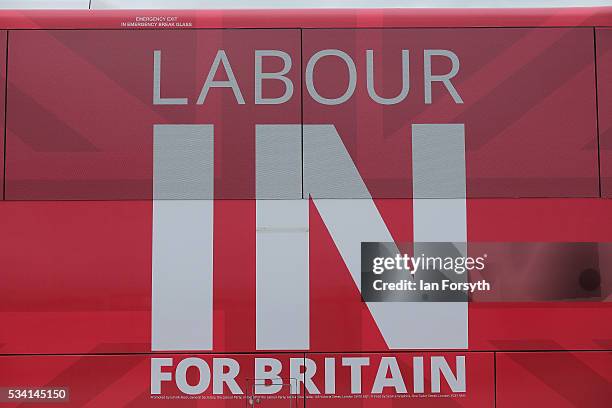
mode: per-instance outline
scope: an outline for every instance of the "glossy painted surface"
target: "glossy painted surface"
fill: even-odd
[[[581,10],[441,11],[222,11],[170,13],[176,24],[169,30],[128,28],[141,17],[160,17],[159,12],[0,12],[0,28],[8,29],[8,69],[3,182],[6,194],[0,204],[0,393],[3,387],[69,386],[72,406],[247,406],[257,358],[277,359],[282,365],[281,381],[312,374],[312,384],[291,397],[287,386],[260,401],[261,407],[314,406],[403,406],[407,398],[417,406],[573,406],[596,408],[610,405],[611,302],[471,303],[457,313],[460,329],[448,324],[431,308],[418,319],[397,309],[382,310],[362,301],[355,275],[355,240],[370,236],[411,243],[423,234],[439,238],[453,232],[473,242],[612,242],[611,132],[610,8]],[[152,399],[152,364],[180,349],[153,344],[154,266],[177,241],[185,261],[174,259],[176,272],[202,271],[212,284],[204,303],[188,303],[198,288],[175,294],[178,307],[168,319],[195,321],[194,332],[210,334],[211,346],[172,354],[173,364],[193,356],[211,364],[214,358],[236,359],[242,369],[236,379],[244,393],[203,391],[201,399]],[[454,202],[460,223],[423,225],[430,197],[413,198],[414,185],[428,192],[426,182],[413,180],[414,124],[463,125],[465,150],[452,164],[465,163],[465,172],[452,173],[453,185],[466,179],[466,195],[435,199]],[[355,64],[356,88],[346,102],[334,106],[317,103],[308,82],[308,63],[318,51],[339,49]],[[293,94],[284,104],[256,104],[255,50],[282,50],[293,62],[285,77],[293,84]],[[443,83],[432,84],[432,104],[426,102],[425,50],[448,49],[458,56],[461,68],[451,81],[463,103],[458,103]],[[323,57],[313,69],[314,87],[326,99],[339,98],[349,85],[347,62],[336,55]],[[264,244],[272,242],[279,252],[291,247],[300,263],[279,290],[262,290],[262,266],[282,272],[271,255],[261,264]],[[402,49],[410,49],[410,91],[404,100],[387,106],[375,102],[367,89],[367,49],[374,54],[374,91],[387,99],[401,93]],[[225,51],[241,96],[229,87],[211,88],[202,104],[196,104],[219,49]],[[442,380],[441,393],[432,389],[431,357],[444,357],[451,374],[460,376],[460,359],[465,357],[466,393]],[[439,337],[419,350],[395,346],[398,336],[421,339],[445,329],[453,347],[440,347]],[[394,357],[408,390],[390,386],[373,393],[376,376],[395,381],[398,375],[378,367]],[[186,104],[155,105],[155,50],[161,50],[160,98],[187,98]],[[363,390],[352,392],[353,371],[339,363],[344,358],[368,358],[360,374]],[[263,80],[263,98],[281,97],[288,83],[277,78]],[[452,60],[440,56],[432,58],[432,75],[452,71]],[[334,357],[337,367],[334,393],[327,387],[325,362]],[[415,392],[414,369],[425,356],[424,392]],[[300,336],[282,333],[296,303],[302,307],[294,319]],[[323,136],[341,142],[333,155],[312,141]],[[317,371],[286,372],[292,360],[316,365]],[[267,57],[263,72],[282,72],[282,58]],[[162,386],[165,396],[187,395],[171,380]],[[557,268],[547,267],[536,278],[558,282]],[[4,72],[6,32],[0,32],[0,78]],[[313,162],[331,169],[317,179],[312,177]],[[205,125],[173,128],[162,135],[153,129],[157,125]],[[211,323],[207,327],[199,307],[208,301]],[[271,347],[270,326],[279,330],[279,347]],[[210,80],[229,80],[226,66]],[[194,385],[198,374],[191,367],[186,375]],[[155,138],[155,134],[179,139],[180,143]],[[569,289],[580,284],[563,275]],[[276,303],[287,310],[267,314]],[[207,174],[189,177],[195,167]],[[327,187],[316,192],[311,180]],[[389,315],[398,323],[389,327]]]
[[[257,124],[333,124],[374,198],[412,198],[410,126],[421,123],[461,123],[466,125],[467,197],[595,197],[599,195],[595,77],[592,30],[585,28],[549,29],[342,30],[304,30],[300,38],[299,30],[215,31],[20,31],[11,33],[9,55],[10,78],[8,92],[6,198],[11,200],[50,199],[112,200],[152,198],[152,128],[159,124],[213,124],[215,139],[215,198],[254,198],[255,128]],[[287,77],[294,88],[289,101],[279,104],[255,104],[253,77],[255,50],[269,49],[284,51],[293,62]],[[425,99],[424,51],[439,47],[457,54],[459,70],[452,81],[457,93],[456,100],[441,82],[431,84],[431,102]],[[319,59],[312,74],[312,86],[299,84],[299,60],[303,61],[302,76],[307,78],[307,64],[317,52],[328,49],[345,50],[355,65],[355,89],[346,102],[325,106],[315,98],[335,99],[344,93],[349,79],[344,61],[336,56]],[[226,50],[228,63],[237,82],[238,96],[229,88],[213,88],[203,101],[199,96],[218,49]],[[402,89],[401,49],[410,49],[409,92],[400,102],[385,105],[375,102],[367,89],[366,50],[373,50],[373,90],[379,97],[392,98]],[[153,51],[160,50],[162,98],[186,98],[184,105],[154,105],[151,97],[153,78]],[[264,98],[279,98],[286,90],[279,79],[262,81]],[[452,68],[447,56],[431,56],[431,74],[443,75]],[[264,72],[279,72],[283,67],[280,57],[264,58]],[[341,182],[337,190],[328,191],[325,198],[353,198]],[[222,68],[216,78],[224,77]]]

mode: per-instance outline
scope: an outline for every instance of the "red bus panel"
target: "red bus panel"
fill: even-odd
[[[6,202],[0,204],[0,221],[3,226],[0,258],[5,285],[0,286],[0,319],[8,330],[0,331],[0,352],[5,354],[116,352],[151,352],[151,276],[152,204],[148,202]],[[477,303],[469,305],[469,350],[608,350],[611,344],[612,327],[604,322],[612,320],[612,305],[608,302],[549,302],[545,303]],[[215,264],[213,332],[214,352],[252,352],[256,350],[255,206],[253,200],[217,200],[215,210]],[[354,352],[386,349],[387,345],[361,298],[360,294],[315,207],[311,206],[310,243],[310,350],[317,352]],[[468,200],[469,239],[475,241],[565,241],[612,242],[612,201],[596,199],[567,199],[483,200]],[[377,200],[376,204],[395,238],[401,242],[409,242],[411,200]]]
[[[300,123],[300,87],[296,86],[292,100],[280,105],[254,105],[254,50],[281,50],[291,55],[296,65],[299,60],[299,30],[104,31],[50,31],[15,31],[11,35],[10,55],[11,83],[7,94],[10,106],[7,137],[7,198],[19,200],[40,199],[152,199],[153,171],[153,126],[157,124],[215,124],[215,198],[254,198],[254,170],[255,124]],[[201,106],[197,101],[218,50],[225,50],[229,66],[238,83],[244,104],[229,88],[212,88]],[[161,98],[188,98],[186,106],[153,105],[154,50],[161,50]],[[266,81],[265,97],[273,97],[283,93],[281,81]],[[279,70],[278,61],[268,59],[263,69],[270,73]],[[295,84],[299,83],[299,65],[288,74]],[[220,65],[216,81],[227,81],[224,65]]]
[[[595,80],[592,30],[583,28],[551,29],[431,29],[303,30],[303,73],[313,55],[324,49],[342,49],[356,62],[357,82],[354,94],[346,103],[323,106],[308,95],[304,95],[304,123],[333,123],[357,167],[374,197],[412,197],[411,166],[405,158],[411,154],[410,139],[411,125],[423,123],[465,123],[466,137],[467,197],[596,197],[598,193],[595,102],[594,85]],[[337,57],[325,57],[316,67],[314,85],[328,99],[340,97],[349,87],[349,75],[345,61]],[[427,101],[424,74],[448,74],[453,66],[448,56],[431,56],[431,71],[425,66],[425,51],[434,49],[450,50],[457,55],[460,66],[457,76],[451,80],[458,95],[454,97],[442,83],[432,85],[431,100]],[[402,49],[410,51],[410,91],[403,100],[377,104],[366,87],[367,50],[373,50],[373,88],[378,97],[390,99],[401,95],[402,85]],[[558,114],[572,111],[571,116]]]
[[[612,402],[612,311],[609,257],[570,259],[552,252],[525,267],[522,257],[504,265],[504,271],[533,272],[534,287],[560,289],[550,301],[492,301],[476,296],[469,302],[365,302],[361,290],[362,242],[577,243],[588,245],[612,241],[612,7],[550,10],[260,10],[161,12],[151,11],[0,12],[0,87],[7,91],[0,99],[2,201],[0,212],[0,403],[49,403],[27,397],[41,388],[56,390],[68,406],[313,407],[496,407],[537,406],[604,408]]]
[[[190,31],[160,32],[140,31],[21,31],[11,34],[10,59],[11,81],[8,92],[10,106],[7,133],[7,199],[150,199],[152,195],[152,126],[169,123],[210,123],[215,125],[215,198],[254,198],[254,132],[255,124],[301,124],[300,104],[303,104],[304,124],[334,124],[373,198],[411,198],[410,125],[422,123],[466,123],[467,196],[471,197],[593,197],[598,195],[593,40],[589,28],[569,29],[305,30],[303,36],[302,77],[307,77],[307,64],[318,50],[345,49],[356,66],[356,89],[346,102],[332,106],[317,102],[311,93],[323,87],[329,100],[341,95],[347,84],[347,70],[340,58],[324,58],[314,67],[312,92],[307,83],[300,99],[299,68],[299,31]],[[253,87],[254,49],[287,51],[294,65],[288,74],[295,91],[289,101],[276,105],[254,104]],[[458,56],[461,68],[453,82],[460,99],[453,100],[442,83],[433,83],[430,104],[424,98],[424,49],[447,48]],[[241,94],[240,98],[229,89],[213,89],[200,106],[197,100],[218,48],[225,49]],[[374,92],[389,100],[402,89],[401,49],[410,49],[410,90],[404,99],[391,105],[374,102],[367,89],[366,48],[374,52]],[[161,50],[162,98],[188,98],[183,106],[152,105],[153,51]],[[443,75],[451,69],[445,56],[431,57],[431,74]],[[266,80],[267,97],[283,95],[283,82]],[[343,197],[342,192],[330,192],[329,197]],[[268,70],[278,72],[273,59]],[[561,110],[573,115],[557,115]]]
[[[577,407],[600,408],[608,407],[612,398],[612,352],[568,352],[538,353],[498,353],[496,357],[497,388],[497,408],[507,408],[521,406],[552,406],[562,408]]]

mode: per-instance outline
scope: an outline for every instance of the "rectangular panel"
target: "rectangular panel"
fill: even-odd
[[[226,354],[187,355],[157,354],[130,354],[118,355],[109,354],[91,356],[0,356],[0,399],[7,389],[37,388],[62,388],[68,390],[69,401],[50,405],[74,407],[118,407],[122,406],[137,407],[191,407],[198,406],[232,408],[242,408],[249,406],[249,400],[253,395],[253,378],[267,379],[267,385],[259,388],[256,397],[262,407],[279,408],[299,407],[304,405],[304,396],[300,393],[293,394],[291,387],[276,387],[275,384],[289,380],[292,367],[298,367],[303,361],[303,354],[242,354],[238,355]],[[2,405],[12,407],[19,404]]]
[[[153,245],[152,268],[152,333],[151,348],[156,351],[177,350],[212,350],[213,344],[213,200],[154,200],[153,205]]]
[[[612,29],[596,29],[597,65],[598,100],[599,116],[599,142],[600,156],[601,188],[603,197],[612,198]]]
[[[598,197],[598,188],[595,77],[592,30],[587,28],[466,28],[462,29],[308,29],[303,31],[304,126],[333,123],[373,198],[412,197],[411,126],[415,124],[464,124],[465,130],[467,197]],[[325,197],[342,198],[354,193],[351,184],[339,182]]]
[[[605,323],[612,319],[612,302],[571,301],[563,302],[478,303],[469,305],[470,328],[469,333],[470,347],[479,350],[606,350],[612,347],[612,326]],[[467,200],[468,230],[468,242],[612,242],[611,216],[612,201],[597,199],[571,200],[555,199],[498,199],[484,200]],[[556,267],[537,270],[544,281],[566,282],[568,294],[586,290],[579,279],[570,279],[580,275],[583,270],[595,267],[587,264],[575,271],[569,270],[562,257],[556,257],[551,263],[562,264]],[[607,283],[602,277],[600,285]],[[599,287],[588,289],[598,291]]]
[[[379,406],[383,401],[414,404],[418,407],[429,407],[441,400],[464,404],[475,408],[492,406],[493,400],[493,357],[491,353],[402,353],[344,354],[239,354],[176,355],[162,354],[75,356],[0,356],[0,379],[5,387],[62,387],[69,391],[69,406],[191,406],[198,400],[208,406],[223,407],[244,407],[253,396],[262,407],[302,407],[306,396],[309,405],[317,407],[338,406]],[[284,383],[297,384],[293,387],[276,386]],[[266,385],[259,387],[254,379]]]
[[[151,350],[153,202],[24,202],[2,201],[0,205],[0,259],[3,283],[0,287],[0,323],[6,330],[0,330],[0,354],[52,353],[145,353]],[[308,265],[309,350],[315,352],[358,352],[370,350],[382,351],[408,344],[432,347],[448,345],[453,336],[427,339],[428,333],[439,333],[440,316],[429,312],[420,315],[389,313],[385,321],[385,302],[376,309],[363,302],[352,272],[356,264],[359,273],[359,248],[354,256],[343,240],[340,248],[333,242],[337,228],[328,229],[312,200],[309,204]],[[471,350],[606,350],[612,348],[612,326],[604,323],[612,319],[612,302],[474,304],[469,307],[469,346]],[[214,275],[212,294],[212,352],[256,352],[257,314],[257,233],[255,200],[215,200],[214,205],[213,236]],[[482,200],[467,200],[468,241],[554,241],[612,242],[612,200],[590,199],[568,199]],[[375,200],[374,204],[391,235],[397,242],[412,242],[412,200]],[[185,210],[173,218],[178,223],[190,223],[180,231],[196,231],[198,239],[187,244],[197,246],[202,262],[207,262],[205,211],[192,214]],[[172,300],[177,304],[185,303],[184,292],[172,293]],[[185,272],[189,269],[177,260],[172,264],[178,272]],[[204,319],[207,308],[188,311]],[[185,239],[166,233],[155,239]],[[275,211],[273,222],[284,222],[279,211]],[[411,324],[398,325],[398,315]],[[282,328],[277,328],[279,340],[285,335]],[[549,277],[555,270],[542,271]],[[180,201],[160,201],[180,205]],[[305,265],[302,258],[295,266]],[[200,201],[189,201],[196,207]]]
[[[309,243],[308,220],[308,200],[257,200],[257,228],[256,305],[256,334],[258,350],[297,350],[309,348]]]
[[[413,202],[414,242],[467,242],[466,197],[466,176],[465,131],[463,125],[412,125],[412,142]]]
[[[257,124],[300,124],[299,49],[299,30],[145,30],[141,31],[103,30],[33,30],[11,32],[10,59],[11,82],[8,91],[9,111],[7,139],[7,199],[151,199],[153,182],[153,129],[158,124],[214,126],[215,144],[215,198],[255,198],[255,128]],[[256,55],[256,50],[277,50],[280,55]],[[281,103],[274,102],[286,94],[288,100]],[[256,69],[262,72],[256,81]]]
[[[337,30],[328,36],[324,30],[306,31],[304,69],[307,75],[310,62],[313,79],[304,98],[306,123],[334,123],[374,197],[410,197],[410,148],[404,142],[409,133],[403,112],[411,112],[411,123],[466,123],[468,196],[591,196],[596,194],[594,95],[594,70],[589,29],[457,29],[453,30],[427,30],[425,35],[412,36],[413,30]],[[8,198],[150,198],[150,165],[151,126],[157,123],[216,123],[227,136],[220,136],[216,168],[219,197],[246,198],[254,195],[252,168],[254,151],[253,128],[256,123],[299,123],[298,86],[287,103],[256,105],[251,67],[256,70],[253,54],[230,51],[247,47],[241,39],[247,32],[91,32],[77,37],[75,32],[17,32],[11,50],[15,73],[9,93],[14,119],[9,117]],[[265,56],[262,70],[273,76],[263,79],[263,99],[278,99],[298,77],[294,66],[284,77],[285,59]],[[298,35],[278,36],[261,29],[252,37],[251,49],[275,49],[287,52],[292,62],[297,59]],[[402,77],[401,49],[411,50],[409,57],[411,81],[405,99],[395,104],[396,97],[403,98],[404,82],[380,79]],[[343,94],[342,81],[336,81],[351,60],[355,67],[355,84],[349,83],[348,101],[329,106]],[[159,48],[160,58],[158,105],[153,105],[153,52]],[[209,77],[212,87],[203,93],[211,65],[231,77],[227,82]],[[385,43],[384,61],[396,46],[397,64],[384,64],[384,71],[375,69],[382,61],[380,46]],[[350,60],[332,54],[313,61],[312,55],[334,45]],[[558,111],[573,111],[571,123],[559,120]],[[227,61],[213,47],[222,38]],[[192,57],[199,44],[206,44],[202,59]],[[42,74],[32,60],[43,61],[48,68]],[[426,81],[414,72],[429,71]],[[81,115],[83,106],[90,106],[89,115]],[[441,50],[430,44],[449,44]],[[111,50],[107,44],[124,44]],[[194,75],[184,75],[185,65]],[[175,44],[189,45],[177,51]],[[226,119],[240,115],[241,121]],[[566,59],[568,48],[574,55]],[[165,105],[171,99],[178,105]],[[517,101],[508,107],[505,101]],[[195,105],[200,99],[206,106]],[[124,61],[109,65],[111,60]]]
[[[256,125],[256,199],[302,199],[302,127],[300,123],[291,125]]]
[[[67,353],[148,352],[151,345],[151,278],[152,202],[20,202],[2,201],[0,206],[0,265],[2,280],[0,287],[0,325],[6,329],[0,330],[0,353]]]
[[[153,198],[157,200],[162,199],[214,199],[214,129],[212,125],[155,125],[154,130],[153,190]]]
[[[412,125],[412,164],[413,178],[412,182],[413,196],[413,242],[455,242],[465,249],[465,245],[460,244],[467,241],[466,192],[466,177],[465,130],[462,124],[432,125]],[[425,302],[411,304],[411,312],[418,316],[425,317],[419,325],[420,331],[432,324],[431,334],[432,340],[442,338],[452,341],[454,348],[469,348],[468,327],[468,310],[467,303],[440,302],[436,303]],[[415,253],[419,253],[418,244],[414,248]]]
[[[413,198],[418,199],[466,199],[466,185],[465,130],[464,125],[451,124],[441,125],[432,125],[414,124],[412,128],[412,157],[413,179]]]
[[[585,408],[608,408],[612,400],[612,352],[580,352],[524,353],[516,352],[514,353],[500,353],[496,354],[497,408],[513,408],[519,406],[552,406],[560,408],[580,407]]]
[[[316,408],[339,407],[345,408],[356,407],[408,406],[421,407],[447,406],[491,407],[494,403],[493,353],[444,353],[406,353],[320,354],[306,353],[306,365],[316,366],[316,372],[306,387],[307,406]]]

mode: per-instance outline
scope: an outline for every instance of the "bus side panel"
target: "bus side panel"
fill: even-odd
[[[4,284],[0,286],[0,320],[5,330],[0,330],[0,354],[55,353],[114,353],[147,352],[151,350],[152,203],[147,201],[27,202],[3,201],[0,205],[0,259]],[[495,303],[471,304],[469,311],[469,350],[574,350],[609,349],[612,343],[612,326],[604,324],[612,319],[611,302],[543,302],[535,304]],[[214,212],[214,293],[213,337],[214,352],[252,352],[256,351],[255,204],[253,200],[216,200]],[[590,199],[479,199],[468,201],[468,232],[470,241],[563,241],[612,242],[612,200]],[[310,350],[324,352],[358,352],[364,350],[385,350],[386,346],[325,226],[312,209],[311,213],[310,330]],[[376,204],[394,236],[400,241],[410,241],[409,200],[376,200]],[[559,280],[551,267],[549,279],[557,285]],[[604,277],[601,284],[610,285]]]
[[[601,180],[602,196],[608,198],[612,198],[612,29],[596,29],[597,58],[599,122],[601,173]]]
[[[300,124],[299,49],[299,30],[288,30],[148,30],[144,31],[108,30],[33,30],[12,32],[9,58],[11,85],[8,90],[9,118],[8,146],[7,199],[30,200],[151,199],[153,192],[154,126],[159,124],[188,125],[214,124],[215,198],[253,198],[255,190],[255,124]],[[284,51],[293,59],[293,67],[287,75],[295,85],[291,100],[281,104],[254,104],[255,49]],[[281,80],[266,80],[262,86],[264,98],[282,97],[285,89]],[[227,81],[231,71],[237,85],[233,90],[225,83],[210,88],[208,93],[202,92],[209,72],[216,66],[215,82]],[[262,66],[264,72],[280,72],[284,67],[280,57],[265,57]],[[159,101],[154,101],[154,51],[159,51]]]
[[[0,331],[0,353],[68,353],[145,352],[151,350],[151,231],[152,203],[145,201],[115,202],[21,202],[5,201],[0,203],[0,247],[0,261],[3,283],[0,287],[0,321],[5,329]]]
[[[395,353],[326,354],[298,353],[224,354],[131,354],[35,356],[0,356],[0,397],[5,389],[37,388],[62,388],[68,391],[69,399],[65,405],[71,407],[89,406],[94,407],[124,406],[135,407],[161,406],[231,408],[248,407],[248,397],[254,396],[259,406],[269,408],[303,407],[306,398],[306,406],[318,408],[337,407],[343,408],[407,406],[425,408],[448,406],[479,408],[492,407],[494,399],[494,374],[493,353],[471,352],[424,352]],[[276,373],[281,382],[276,393],[268,395],[254,387],[254,378],[263,383],[262,370],[256,370],[256,364],[267,365],[266,371]],[[307,385],[296,382],[300,368],[305,373]],[[181,370],[181,364],[190,365],[186,373]],[[189,389],[185,386],[201,385],[201,389]],[[270,388],[274,385],[268,379],[264,384]]]
[[[593,302],[588,297],[581,301],[517,302],[470,303],[470,349],[519,350],[606,350],[612,346],[612,326],[606,323],[612,319],[612,303],[604,301]],[[482,199],[468,201],[468,242],[612,242],[612,201],[597,199],[571,200],[550,199]],[[569,298],[575,297],[570,295],[580,288],[579,275],[581,271],[563,270],[554,264],[558,258],[552,258],[552,267],[544,268],[533,278],[554,287],[565,287]],[[609,269],[604,267],[601,272],[601,293],[609,293],[610,288]],[[584,265],[585,270],[593,265]]]
[[[411,126],[415,124],[465,124],[467,197],[598,197],[595,78],[592,29],[583,28],[465,28],[461,29],[306,29],[303,34],[304,124],[332,123],[374,198],[412,197]],[[350,91],[346,57],[338,55],[319,59],[311,79],[309,68],[324,49],[336,49],[347,53],[355,63],[357,73],[356,88],[351,98],[341,104],[333,100]],[[402,89],[402,50],[410,50],[410,80],[408,96],[398,99]],[[440,81],[432,82],[429,100],[427,76],[451,73],[453,64],[458,70],[450,81],[456,94]],[[370,91],[366,85],[367,52],[373,52],[373,71]],[[347,184],[337,183],[336,190],[325,193],[329,197],[346,197]],[[323,104],[313,99],[311,87],[329,101]],[[372,95],[387,99],[387,104],[377,103]],[[426,53],[431,53],[431,71],[428,67]],[[451,63],[453,53],[457,59],[455,64]]]
[[[144,199],[152,197],[152,129],[155,124],[215,124],[215,198],[254,198],[254,128],[256,124],[300,124],[300,98],[298,82],[299,38],[298,30],[106,31],[21,31],[11,34],[10,65],[7,199]],[[552,29],[304,30],[303,74],[315,52],[328,49],[346,50],[356,65],[357,79],[356,90],[346,103],[331,106],[314,101],[311,92],[314,88],[326,99],[336,98],[347,89],[346,66],[338,56],[321,58],[313,70],[314,84],[303,99],[305,124],[334,124],[373,197],[386,198],[411,197],[410,125],[421,123],[464,123],[466,128],[467,194],[472,197],[593,197],[598,195],[593,45],[592,31],[586,28]],[[294,96],[287,102],[275,105],[254,105],[254,49],[287,51],[294,64],[287,76],[294,84]],[[433,84],[431,105],[424,100],[423,55],[425,49],[453,51],[462,65],[453,81],[463,102],[456,103],[439,80]],[[228,87],[211,89],[203,105],[195,104],[218,48],[225,50],[245,101],[243,105]],[[366,85],[366,49],[374,50],[374,89],[379,96],[389,99],[401,92],[401,50],[410,48],[410,91],[404,101],[386,106],[373,102]],[[187,98],[187,105],[153,105],[153,51],[161,50],[161,98]],[[442,55],[432,58],[432,72],[438,76],[450,72],[450,60]],[[283,81],[267,80],[263,97],[277,97],[283,94]],[[280,58],[269,58],[265,72],[280,72]],[[331,191],[329,196],[347,196],[341,191]]]
[[[612,400],[612,352],[567,352],[522,352],[496,353],[496,368],[497,408],[513,408],[522,406],[537,407],[549,406],[559,408],[579,407],[584,408],[608,408]]]

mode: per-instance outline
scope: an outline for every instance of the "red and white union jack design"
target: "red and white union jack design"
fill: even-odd
[[[268,406],[404,406],[409,396],[416,406],[503,407],[528,406],[607,407],[612,400],[611,309],[609,302],[487,303],[362,303],[360,291],[360,242],[565,242],[612,242],[612,37],[610,9],[591,10],[475,13],[440,11],[435,18],[423,11],[406,11],[230,12],[187,13],[175,16],[187,29],[136,29],[157,13],[6,12],[0,15],[0,73],[7,92],[0,110],[5,131],[0,212],[0,387],[69,387],[72,406],[125,406],[174,405],[242,407],[250,402]],[[264,390],[254,381],[264,373],[282,381],[268,393],[279,398],[248,399]],[[573,289],[576,270],[549,268],[537,276],[552,280],[564,275]],[[193,393],[209,399],[156,399],[152,396],[186,396]],[[335,395],[369,395],[362,398],[331,398]]]

